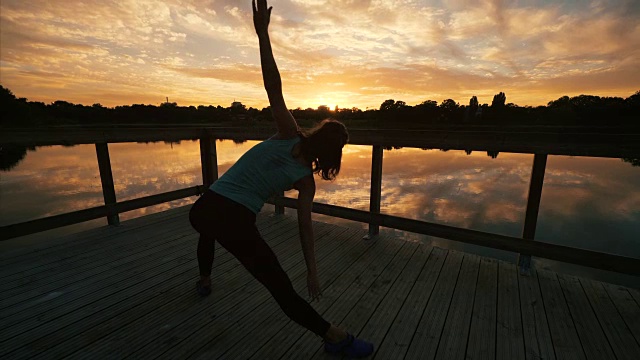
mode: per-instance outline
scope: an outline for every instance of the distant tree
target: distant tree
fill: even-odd
[[[563,96],[559,98],[548,103],[548,107],[566,107],[570,105],[570,98],[567,96]]]
[[[478,101],[476,96],[472,96],[469,102],[469,106],[466,108],[465,115],[465,121],[468,122],[474,119],[476,116],[477,111],[479,106]]]
[[[436,101],[431,100],[427,100],[415,106],[419,108],[437,108],[438,105]]]
[[[316,113],[316,119],[319,120],[325,119],[331,117],[332,113],[331,109],[327,106],[326,105],[322,105],[318,107]]]
[[[5,171],[11,170],[13,168],[18,165],[18,163],[24,159],[27,153],[27,148],[23,146],[13,145],[0,145],[0,170]]]
[[[9,100],[11,101],[16,100],[16,98],[14,94],[9,89],[4,87],[1,84],[0,87],[0,103],[2,103]]]
[[[640,91],[638,91],[626,99],[625,100],[625,101],[628,106],[633,112],[634,109],[636,113],[640,112]]]
[[[446,99],[445,101],[444,99],[440,105],[441,108],[447,110],[454,110],[458,108],[459,106],[458,102],[457,104],[453,99]]]
[[[640,166],[640,158],[622,158],[622,161],[625,162],[630,163],[632,166],[636,167]]]
[[[395,109],[396,108],[396,104],[395,100],[391,99],[387,99],[389,100],[385,100],[380,106],[380,111],[390,111]]]
[[[493,108],[501,108],[505,106],[506,98],[506,97],[505,93],[501,92],[495,95],[494,94],[493,100],[491,106]]]

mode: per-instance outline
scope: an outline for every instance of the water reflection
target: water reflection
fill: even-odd
[[[382,213],[472,229],[520,237],[522,232],[533,154],[492,153],[397,148],[384,151],[382,193]],[[640,257],[640,169],[634,159],[624,162],[619,159],[550,156],[547,165],[536,238],[565,245]],[[35,151],[17,151],[23,161],[0,173],[0,226],[101,205],[103,201],[94,145],[80,145],[71,148],[59,146],[39,148]],[[183,141],[179,143],[109,144],[117,200],[121,201],[197,185],[202,181],[198,141]],[[317,179],[316,201],[368,211],[371,164],[371,146],[347,145],[340,175],[333,183]],[[223,173],[256,142],[217,141],[219,173]],[[121,214],[122,220],[190,203],[195,199],[189,198]]]
[[[18,165],[25,157],[29,148],[25,146],[13,145],[0,145],[0,171],[7,171],[12,169]],[[35,150],[35,148],[31,148],[30,150]]]

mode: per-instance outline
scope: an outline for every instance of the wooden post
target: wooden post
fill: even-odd
[[[528,240],[534,240],[538,215],[547,160],[547,154],[535,154],[534,158],[527,204],[523,234],[523,239]],[[531,256],[527,254],[520,254],[518,262],[521,274],[526,274],[529,272],[531,260]]]
[[[381,202],[382,167],[383,157],[383,149],[381,145],[374,145],[372,151],[371,187],[370,194],[370,213],[372,217],[369,223],[369,229],[368,233],[365,237],[365,239],[371,239],[379,234],[379,225],[377,221],[373,219],[373,214],[380,214]]]
[[[217,153],[215,138],[207,135],[200,138],[201,165],[202,171],[204,190],[208,189],[218,178]]]
[[[108,143],[97,143],[95,144],[101,181],[104,200],[108,210],[107,220],[109,225],[113,225],[115,226],[119,225],[119,216],[115,209],[116,199],[115,190],[112,173],[108,148]]]

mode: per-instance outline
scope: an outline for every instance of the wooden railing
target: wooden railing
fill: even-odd
[[[368,238],[376,237],[381,226],[497,249],[520,253],[519,265],[525,272],[530,265],[530,257],[534,256],[636,276],[640,275],[640,259],[553,244],[534,240],[538,213],[546,164],[547,155],[579,155],[613,157],[636,157],[640,152],[640,134],[636,132],[616,133],[589,132],[577,133],[530,129],[526,132],[483,127],[479,129],[416,131],[388,130],[383,131],[355,130],[350,131],[350,143],[372,146],[372,162],[369,211],[318,203],[313,203],[313,212],[370,224]],[[219,128],[192,128],[161,129],[51,129],[46,132],[39,132],[14,130],[0,135],[0,144],[95,144],[105,205],[44,218],[0,227],[0,241],[99,218],[106,217],[110,225],[118,225],[120,213],[167,202],[203,193],[218,178],[216,139],[264,140],[273,131]],[[522,238],[507,236],[380,214],[383,150],[384,146],[399,146],[529,153],[535,154],[534,158]],[[203,184],[188,188],[121,202],[116,201],[107,143],[130,142],[174,141],[198,138],[200,145]],[[297,208],[295,199],[280,196],[270,201],[279,213],[284,212],[284,207]]]

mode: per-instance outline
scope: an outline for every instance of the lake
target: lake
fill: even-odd
[[[494,158],[485,152],[448,151],[403,148],[384,150],[381,213],[517,237],[522,235],[533,158],[531,154],[500,153]],[[616,158],[596,158],[561,156],[548,156],[536,235],[536,239],[553,243],[640,258],[640,168]],[[59,146],[38,147],[11,169],[0,172],[0,226],[11,224],[104,204],[94,144],[69,147]],[[117,200],[121,201],[202,184],[198,141],[183,141],[177,144],[157,143],[125,143],[109,144]],[[340,175],[333,183],[317,179],[316,201],[368,211],[371,164],[371,146],[346,145]],[[224,140],[217,142],[219,173],[224,173],[255,141],[240,143]],[[512,254],[387,229],[409,240],[422,241],[427,239],[440,246],[474,252],[512,260]],[[124,220],[167,209],[192,203],[196,198],[189,198],[121,214],[120,219]],[[105,225],[107,219],[101,219],[31,237],[29,241],[46,241],[46,237],[65,232]],[[354,226],[367,227],[350,221],[316,215],[317,219]],[[265,205],[264,211],[273,211],[273,206]],[[294,190],[286,195],[296,197]]]

